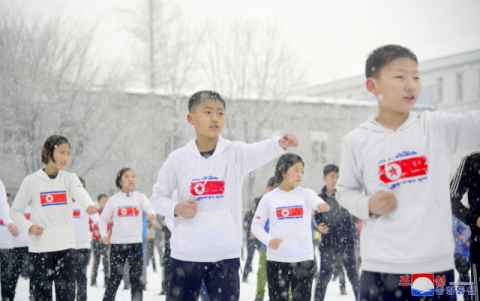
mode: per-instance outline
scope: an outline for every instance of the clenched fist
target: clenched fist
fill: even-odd
[[[188,200],[183,202],[176,205],[175,208],[174,212],[175,216],[180,216],[186,219],[193,219],[196,214],[197,210],[198,203],[194,200]]]
[[[269,247],[273,249],[273,250],[277,250],[279,248],[280,244],[280,243],[284,242],[279,238],[272,238],[269,243]]]
[[[17,226],[13,223],[9,223],[7,226],[8,231],[10,232],[12,236],[17,236],[19,234]]]
[[[330,209],[329,205],[325,203],[322,203],[317,205],[317,211],[318,213],[322,212],[326,212],[331,210]]]
[[[298,139],[292,134],[288,133],[281,137],[278,142],[280,146],[285,149],[287,149],[290,147],[298,147],[299,145]]]
[[[328,234],[329,230],[329,227],[324,223],[320,223],[319,227],[318,225],[318,230],[323,234],[325,235]]]
[[[41,236],[43,234],[44,228],[40,226],[36,225],[32,225],[29,229],[29,231],[35,235],[36,236]]]
[[[370,213],[375,214],[384,215],[382,214],[387,214],[391,212],[395,209],[396,209],[398,203],[396,198],[393,193],[394,192],[378,191],[369,201],[369,209]]]
[[[95,206],[91,205],[87,207],[86,211],[89,215],[94,214],[98,212],[98,210]]]
[[[104,245],[110,245],[110,241],[109,237],[105,236],[104,238],[103,236],[103,241]]]

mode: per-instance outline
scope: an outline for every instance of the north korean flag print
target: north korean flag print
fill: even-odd
[[[281,207],[277,207],[276,209],[276,213],[278,220],[289,219],[294,219],[303,218],[303,206],[301,205],[296,205],[298,206]]]
[[[30,220],[30,215],[32,214],[28,213],[25,213],[24,215],[27,220]]]
[[[137,207],[129,206],[127,207],[119,207],[117,213],[119,217],[131,217],[138,216],[139,212],[138,208]]]
[[[67,204],[67,200],[66,191],[54,191],[50,192],[46,192],[40,193],[41,206],[44,207],[58,205],[65,205]]]
[[[225,185],[224,181],[221,181],[214,180],[210,181],[207,181],[205,184],[205,181],[193,182],[191,184],[191,194],[194,196],[206,196],[223,195],[225,190]]]
[[[388,163],[387,169],[385,172],[385,164],[379,166],[379,172],[381,181],[387,184],[398,181],[427,175],[428,169],[427,158],[423,156],[416,156],[398,160]]]
[[[3,221],[4,220],[0,220],[0,226],[6,226]]]
[[[73,218],[80,218],[81,216],[81,214],[80,209],[74,209],[73,212]]]

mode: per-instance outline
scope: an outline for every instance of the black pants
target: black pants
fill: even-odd
[[[56,300],[61,300],[70,301],[75,299],[75,249],[68,249],[54,252],[36,253],[29,253],[30,257],[30,282],[32,283],[33,295],[35,301],[41,301],[52,300],[52,293],[53,281],[55,284],[55,290]]]
[[[459,281],[462,282],[470,282],[469,272],[470,270],[470,263],[468,259],[464,258],[462,254],[455,254],[454,258],[455,262],[455,267],[459,273]],[[468,301],[472,300],[470,295],[468,294],[464,294],[464,301]]]
[[[148,240],[147,257],[147,267],[151,259],[152,263],[152,266],[154,271],[156,271],[156,262],[154,253],[155,241],[153,240]]]
[[[315,262],[311,260],[294,263],[288,263],[272,261],[267,261],[267,265],[266,263],[269,297],[271,301],[287,301],[289,288],[291,285],[292,299],[295,301],[300,301],[311,300],[312,283],[315,270]]]
[[[257,249],[254,244],[249,243],[247,247],[247,257],[243,273],[243,280],[246,281],[249,273],[252,271],[252,262],[255,250]]]
[[[11,249],[0,249],[0,274],[1,280],[0,278],[1,288],[1,294],[2,300],[7,300],[11,297],[12,293],[12,287],[10,281],[10,275],[9,266],[11,259]]]
[[[168,283],[168,276],[170,268],[170,258],[171,252],[170,243],[171,233],[165,225],[162,229],[162,230],[164,234],[164,246],[165,248],[163,258],[163,272],[162,287],[162,291],[165,292],[167,291]]]
[[[352,285],[356,297],[358,295],[359,287],[359,279],[355,251],[352,245],[352,248],[347,247],[343,249],[328,247],[321,245],[320,248],[321,259],[320,260],[321,264],[319,277],[315,293],[315,301],[324,301],[325,293],[337,260],[340,258],[347,272],[347,275]]]
[[[136,243],[134,244],[112,244],[110,248],[110,276],[108,280],[106,289],[103,300],[106,301],[111,301],[115,300],[115,296],[123,276],[123,271],[125,260],[128,259],[130,267],[129,273],[131,286],[131,292],[132,300],[138,301],[143,299],[143,292],[141,283],[141,279],[143,263],[142,243]]]
[[[456,301],[456,292],[452,295],[447,295],[447,290],[441,295],[435,291],[433,296],[425,297],[412,296],[412,285],[400,286],[401,276],[410,276],[410,282],[412,279],[410,274],[392,274],[363,271],[361,276],[359,297],[358,300],[366,301],[389,300],[421,301],[431,301],[435,300],[452,301]],[[437,276],[445,276],[445,287],[450,286],[450,282],[455,282],[454,270],[437,273],[433,273],[435,280]]]
[[[75,250],[76,258],[75,263],[76,297],[76,301],[87,301],[87,280],[86,271],[89,261],[91,249],[79,249]]]
[[[104,285],[106,286],[108,278],[108,256],[107,251],[108,249],[106,245],[104,245],[102,240],[94,240],[92,241],[93,253],[93,261],[91,277],[91,283],[96,286],[96,281],[98,273],[98,269],[100,264],[100,259],[103,255],[102,261],[104,270]]]
[[[15,296],[15,292],[18,281],[19,278],[24,269],[26,264],[28,264],[28,247],[20,247],[18,248],[13,248],[11,254],[11,264],[10,281],[12,289],[11,292],[10,299],[13,300]]]
[[[183,261],[172,258],[168,278],[168,284],[166,301],[193,301],[199,298],[202,280],[204,280],[210,300],[221,301],[238,301],[240,292],[240,281],[239,276],[240,262],[240,258],[222,260],[217,262],[193,262]]]

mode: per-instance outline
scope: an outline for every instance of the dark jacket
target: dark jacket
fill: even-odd
[[[249,247],[253,247],[258,248],[260,245],[259,241],[256,239],[251,239],[250,236],[251,230],[251,226],[254,216],[254,211],[253,213],[250,209],[246,214],[245,212],[244,221],[244,232],[245,230],[248,246]]]
[[[335,191],[330,198],[326,193],[326,186],[324,186],[319,196],[331,207],[329,212],[315,213],[315,221],[317,226],[321,223],[325,223],[329,228],[328,234],[322,234],[321,248],[326,247],[335,248],[340,251],[342,251],[346,248],[353,248],[357,238],[356,227],[356,218],[352,215],[344,208],[339,205],[335,198]]]
[[[450,185],[452,208],[453,215],[470,227],[471,231],[470,248],[470,259],[471,263],[480,264],[480,228],[476,226],[477,221],[480,216],[480,152],[478,151],[465,157],[462,161]],[[468,195],[469,210],[460,202],[466,192]]]

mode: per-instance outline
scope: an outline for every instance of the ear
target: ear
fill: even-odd
[[[194,119],[193,114],[189,113],[187,116],[187,121],[188,119],[189,124],[194,125],[195,125],[195,123]]]
[[[369,92],[375,95],[377,95],[379,93],[377,89],[377,80],[374,78],[371,77],[367,79],[366,83],[366,87]]]
[[[326,176],[323,176],[324,181],[326,182]]]

